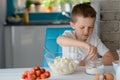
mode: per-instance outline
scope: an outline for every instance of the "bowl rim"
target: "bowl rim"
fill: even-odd
[[[114,60],[116,61],[112,61],[112,64],[118,64],[119,62],[119,60]]]

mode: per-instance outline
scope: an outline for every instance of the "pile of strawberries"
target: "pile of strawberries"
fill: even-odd
[[[50,72],[48,71],[44,68],[42,68],[38,66],[35,67],[30,70],[25,71],[22,75],[21,78],[24,80],[38,80],[45,79],[50,77]]]

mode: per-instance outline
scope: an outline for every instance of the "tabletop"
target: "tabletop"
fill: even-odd
[[[46,80],[89,80],[87,79],[92,80],[93,80],[93,75],[89,75],[85,73],[85,67],[78,67],[76,71],[74,73],[67,75],[62,75],[54,74],[49,68],[45,68],[51,72],[51,77],[48,79]],[[8,68],[6,69],[0,69],[0,80],[21,80],[21,76],[24,72],[24,71],[32,69],[30,68]],[[114,74],[114,71],[112,66],[105,66],[105,73],[108,72],[110,72]]]

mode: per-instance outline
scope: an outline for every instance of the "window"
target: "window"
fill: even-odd
[[[16,13],[18,13],[23,12],[25,8],[29,10],[29,12],[34,12],[37,13],[35,12],[44,13],[61,12],[64,11],[66,12],[70,12],[73,5],[80,2],[80,0],[14,0],[14,5]]]

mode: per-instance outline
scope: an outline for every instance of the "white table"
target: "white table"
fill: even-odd
[[[46,80],[93,80],[93,75],[89,75],[85,73],[85,67],[78,67],[78,68],[73,74],[67,75],[58,75],[51,72],[51,77],[48,79]],[[20,78],[24,71],[32,69],[30,68],[11,68],[9,69],[0,69],[0,80],[20,80]],[[114,73],[113,68],[112,66],[105,66],[105,72],[109,72]],[[46,68],[47,70],[52,71],[50,69]]]

